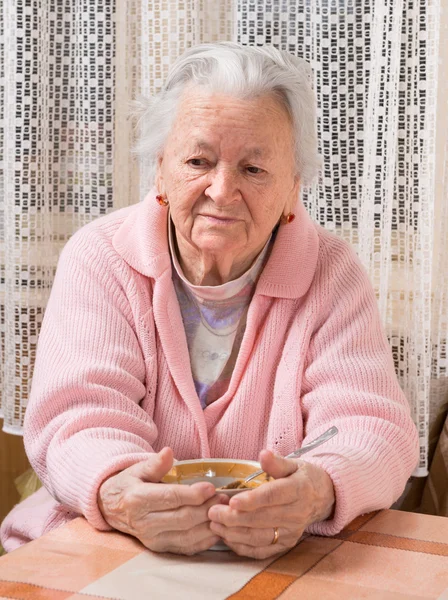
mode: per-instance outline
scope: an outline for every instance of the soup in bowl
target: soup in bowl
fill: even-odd
[[[264,473],[255,478],[246,484],[242,483],[244,479],[256,471],[260,469],[260,464],[254,461],[231,459],[191,459],[193,460],[176,461],[171,470],[162,478],[162,482],[173,484],[190,485],[202,481],[211,482],[215,487],[218,493],[223,493],[230,497],[241,492],[254,489],[272,480],[269,476]]]

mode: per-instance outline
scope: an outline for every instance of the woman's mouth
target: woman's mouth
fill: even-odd
[[[202,217],[206,219],[213,224],[218,225],[230,225],[238,222],[239,220],[234,218],[205,214],[202,215]]]

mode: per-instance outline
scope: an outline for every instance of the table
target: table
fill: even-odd
[[[431,467],[425,485],[421,501],[421,505],[427,512],[448,516],[448,416],[447,414],[431,463]]]
[[[359,517],[334,538],[307,535],[295,548],[274,560],[256,561],[239,557],[230,552],[207,552],[191,557],[151,553],[136,540],[119,532],[98,532],[83,519],[79,518],[0,559],[0,598],[51,600],[146,600],[150,599],[265,600],[281,599],[322,600],[357,600],[361,598],[382,600],[429,599],[448,600],[448,518],[409,513],[392,510],[386,510]]]

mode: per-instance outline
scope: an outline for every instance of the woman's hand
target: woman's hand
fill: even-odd
[[[310,463],[297,459],[286,459],[275,455],[266,449],[260,453],[260,462],[263,469],[277,480],[263,485],[256,489],[238,494],[231,498],[228,506],[213,506],[208,513],[211,523],[210,530],[224,540],[227,545],[237,554],[259,559],[264,559],[294,547],[309,524],[326,519],[331,515],[334,504],[334,491],[331,479],[324,470]],[[278,528],[278,542],[273,544],[275,527]]]
[[[208,512],[213,505],[229,502],[226,495],[215,495],[215,488],[211,483],[201,482],[190,486],[163,484],[159,483],[161,479],[170,469],[173,463],[173,454],[171,448],[165,448],[144,462],[140,462],[109,478],[102,483],[98,495],[99,507],[107,523],[113,528],[136,537],[148,548],[156,552],[170,552],[180,554],[192,555],[208,549],[219,541],[219,537],[211,531]]]

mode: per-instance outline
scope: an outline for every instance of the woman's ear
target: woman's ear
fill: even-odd
[[[163,158],[163,154],[159,155],[157,159],[157,163],[155,179],[155,185],[159,193],[163,194],[164,193],[163,186],[163,176],[162,172]]]
[[[300,190],[300,179],[299,175],[296,175],[294,179],[294,183],[293,194],[296,199],[298,199]]]
[[[293,187],[289,196],[286,208],[286,214],[293,212],[296,205],[299,199],[300,187],[300,178],[297,174],[294,178]]]

